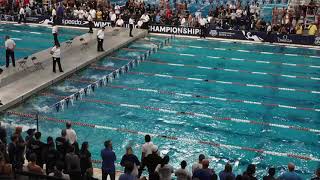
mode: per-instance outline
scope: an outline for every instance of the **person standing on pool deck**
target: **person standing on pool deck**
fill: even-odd
[[[105,149],[101,150],[102,166],[102,180],[107,180],[108,175],[109,175],[111,180],[115,180],[115,167],[116,155],[114,151],[113,152],[112,141],[110,140],[108,140],[104,142]]]
[[[5,41],[6,57],[6,68],[10,67],[9,66],[9,60],[11,57],[13,67],[15,67],[15,61],[14,50],[16,46],[15,42],[10,38],[11,37],[7,35],[6,37],[5,35]]]
[[[59,44],[55,44],[55,45],[51,50],[50,54],[52,55],[53,63],[53,72],[56,73],[56,62],[58,65],[60,73],[61,72],[63,72],[61,65],[60,59],[61,53],[60,48],[60,44],[58,43]]]
[[[200,38],[203,38],[201,37],[206,38],[206,24],[207,22],[205,18],[200,18],[199,21],[201,32],[200,31],[201,35],[200,33]]]
[[[52,26],[52,32],[54,39],[54,44],[59,44],[58,35],[58,25],[57,27],[55,23],[53,23]]]
[[[132,37],[133,37],[132,32],[134,25],[134,20],[132,14],[131,17],[129,19],[129,30],[130,28],[129,36]]]
[[[103,47],[104,33],[105,27],[103,27],[98,31],[97,36],[97,51],[99,52],[104,51]]]
[[[23,18],[23,22],[26,23],[26,17],[25,8],[23,7],[21,7],[19,11],[19,19],[18,23],[20,24]]]
[[[89,25],[89,32],[87,33],[93,33],[93,19],[91,14],[89,13],[88,12],[88,17],[87,18]]]

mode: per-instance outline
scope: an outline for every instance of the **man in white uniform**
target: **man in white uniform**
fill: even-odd
[[[97,36],[97,51],[99,52],[104,51],[103,46],[104,37],[104,33],[105,27],[103,27],[98,31]]]
[[[7,35],[5,38],[5,42],[6,56],[6,68],[10,67],[9,66],[9,60],[11,57],[13,67],[15,67],[15,61],[14,50],[16,46],[15,42]]]
[[[88,13],[88,18],[87,18],[89,25],[89,32],[87,33],[93,33],[93,19],[90,13]]]
[[[24,7],[21,7],[19,11],[19,19],[18,23],[20,24],[23,18],[25,24],[26,22],[26,15]]]
[[[140,19],[142,20],[143,24],[141,27],[141,28],[146,29],[148,29],[149,20],[151,19],[149,17],[146,11],[141,17]]]
[[[123,27],[124,22],[122,18],[121,17],[120,15],[119,18],[116,22],[116,26],[119,27]]]
[[[132,32],[134,25],[134,20],[132,15],[129,19],[129,30],[130,28],[129,36],[132,37],[133,37]]]
[[[52,32],[54,39],[54,44],[59,44],[58,37],[58,26],[54,25],[56,24],[54,22],[52,25]]]

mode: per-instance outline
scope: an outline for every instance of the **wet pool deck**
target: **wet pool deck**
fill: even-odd
[[[86,34],[76,37],[72,42],[72,46],[67,47],[66,43],[61,43],[61,62],[64,72],[60,73],[57,69],[57,73],[52,73],[52,59],[50,53],[50,48],[29,56],[27,63],[28,68],[26,70],[18,69],[19,65],[16,60],[16,66],[14,69],[11,65],[8,69],[1,67],[5,70],[0,76],[0,99],[3,104],[0,108],[0,112],[1,112],[25,100],[32,95],[41,90],[59,81],[94,62],[122,47],[138,39],[147,35],[147,31],[139,29],[134,29],[133,33],[134,37],[129,37],[129,29],[121,28],[116,29],[112,28],[106,28],[104,42],[104,52],[97,52],[97,43],[96,36],[97,30],[95,30],[93,34]],[[37,57],[37,60],[43,64],[45,70],[39,70],[35,71],[34,68],[35,68],[30,59],[32,57]],[[80,38],[84,38],[88,43],[88,45],[82,49],[82,43],[80,42]]]

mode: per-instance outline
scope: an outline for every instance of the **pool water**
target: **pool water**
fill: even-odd
[[[168,154],[172,165],[177,169],[182,160],[186,160],[190,166],[197,158],[200,153],[204,153],[211,161],[211,166],[217,173],[223,169],[226,162],[233,163],[235,173],[239,174],[244,171],[248,164],[253,163],[257,165],[257,176],[261,178],[271,166],[276,167],[278,175],[285,171],[287,162],[294,162],[297,167],[297,171],[305,179],[310,178],[316,168],[320,165],[318,161],[273,155],[272,153],[265,154],[249,151],[250,148],[260,149],[271,152],[295,154],[320,158],[319,134],[320,124],[319,74],[320,66],[319,51],[311,49],[261,44],[245,43],[235,43],[227,41],[203,40],[180,38],[173,39],[170,45],[165,46],[127,74],[121,76],[105,87],[95,89],[94,93],[89,95],[82,101],[75,102],[74,106],[60,112],[49,111],[45,106],[50,106],[59,101],[59,97],[67,96],[88,85],[90,81],[98,80],[112,71],[97,67],[119,68],[129,61],[164,40],[162,36],[152,36],[139,40],[102,59],[93,66],[87,68],[37,94],[22,104],[7,111],[32,114],[38,111],[41,115],[53,118],[116,128],[127,129],[121,132],[100,128],[92,128],[80,126],[74,126],[80,143],[84,141],[89,141],[91,151],[94,159],[99,160],[104,140],[112,139],[118,163],[125,152],[125,146],[132,146],[136,154],[140,157],[141,145],[144,141],[143,135],[129,132],[137,131],[187,139],[191,141],[154,137],[153,142],[159,146],[162,154]],[[28,118],[5,114],[2,118],[9,128],[21,124],[25,130],[30,127],[35,127],[35,120]],[[48,135],[58,137],[65,124],[40,120],[40,130],[43,134],[43,141]],[[231,146],[225,147],[218,147],[203,143],[197,143],[193,140],[200,142],[213,142]],[[311,128],[316,132],[305,130],[285,128],[289,126]],[[247,147],[247,151],[236,148],[233,147]],[[235,121],[225,120],[232,117]],[[275,124],[279,127],[271,125],[260,125],[265,124]],[[215,116],[210,118],[205,115]]]
[[[53,46],[53,38],[51,30],[51,26],[47,27],[32,25],[14,24],[16,25],[10,24],[0,24],[0,44],[3,44],[0,47],[1,52],[0,57],[0,66],[5,65],[5,50],[4,46],[5,36],[8,35],[14,40],[16,44],[15,57],[17,60],[26,56],[29,56],[35,53]],[[61,43],[75,37],[85,33],[84,31],[76,29],[59,28],[59,33],[58,38],[60,43]]]

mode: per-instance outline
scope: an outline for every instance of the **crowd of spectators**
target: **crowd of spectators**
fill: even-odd
[[[7,142],[7,132],[5,128],[0,126],[0,179],[13,179],[15,173],[20,172],[28,172],[34,174],[52,176],[69,180],[96,180],[93,176],[93,167],[88,142],[83,142],[81,148],[78,147],[77,133],[72,128],[70,123],[66,123],[66,128],[61,131],[61,136],[54,139],[51,137],[47,137],[47,142],[42,142],[41,133],[33,129],[29,129],[25,138],[22,137],[22,127],[16,127],[14,133],[9,137],[11,141]],[[153,143],[150,135],[145,135],[145,142],[142,146],[141,155],[141,160],[136,156],[131,147],[126,147],[126,153],[121,157],[120,165],[124,168],[124,172],[119,176],[119,180],[135,180],[140,179],[146,180],[146,177],[141,175],[147,175],[149,180],[170,180],[175,176],[180,180],[189,180],[193,179],[202,180],[215,180],[219,178],[221,180],[255,180],[256,167],[253,163],[248,165],[246,171],[241,174],[237,175],[233,172],[231,163],[226,163],[224,169],[217,174],[210,165],[210,161],[204,154],[200,154],[196,162],[189,168],[186,160],[180,162],[181,167],[175,170],[170,162],[169,155],[160,156],[158,146]],[[117,159],[111,140],[104,141],[104,147],[101,151],[101,160],[102,180],[106,180],[109,175],[111,180],[115,180],[116,176],[116,163]],[[302,178],[295,171],[295,164],[289,163],[287,172],[282,173],[277,179],[275,176],[277,169],[270,167],[267,175],[263,177],[263,180],[301,180]],[[315,176],[312,180],[320,180],[320,169],[316,169]],[[27,161],[25,164],[25,157]]]
[[[317,35],[319,27],[318,22],[307,24],[306,18],[307,14],[312,14],[315,16],[320,14],[320,6],[312,0],[308,6],[298,6],[292,9],[280,8],[275,7],[272,12],[272,18],[271,22],[266,22],[261,16],[261,5],[257,1],[253,1],[244,3],[239,0],[230,0],[221,5],[210,0],[210,5],[205,5],[210,7],[207,13],[199,11],[193,13],[189,11],[191,5],[191,0],[179,1],[174,0],[172,4],[166,0],[160,0],[160,3],[156,5],[147,4],[143,1],[128,0],[125,5],[113,4],[108,1],[65,1],[65,3],[58,3],[51,6],[41,4],[41,2],[35,1],[24,0],[24,2],[13,4],[5,3],[1,6],[5,14],[13,14],[19,12],[19,7],[25,7],[25,12],[27,16],[39,16],[39,15],[51,17],[54,15],[61,19],[67,17],[82,20],[88,20],[89,17],[96,21],[108,21],[118,26],[122,26],[128,23],[130,17],[134,18],[137,25],[142,28],[147,28],[149,24],[169,25],[173,26],[196,27],[200,27],[200,21],[205,21],[207,27],[219,29],[264,31],[269,33],[294,34],[304,34],[304,30],[308,31],[307,35]],[[194,3],[202,3],[204,7],[207,0],[201,1],[197,1]],[[266,1],[261,2],[266,3]]]

